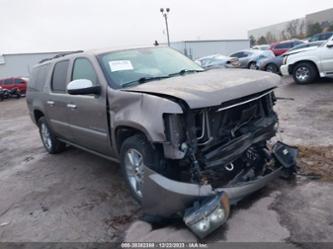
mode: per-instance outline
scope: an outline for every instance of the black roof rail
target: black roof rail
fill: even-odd
[[[38,62],[39,64],[44,62],[47,61],[58,58],[63,57],[67,55],[78,53],[81,53],[85,51],[82,50],[76,50],[78,51],[73,51],[61,53],[54,56],[55,57],[47,58],[43,59]]]

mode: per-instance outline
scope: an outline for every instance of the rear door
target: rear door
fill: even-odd
[[[45,103],[46,107],[46,114],[50,125],[52,129],[58,136],[72,142],[72,131],[69,122],[70,109],[68,107],[70,100],[71,96],[66,93],[66,86],[69,80],[69,69],[68,71],[69,64],[69,60],[64,60],[58,62],[54,64],[50,85],[49,93]]]
[[[248,60],[247,56],[248,57],[247,53],[246,53],[242,51],[243,52],[238,52],[234,54],[230,55],[230,57],[236,57],[238,58],[240,63],[240,67],[244,68],[244,67],[246,68],[248,64]]]
[[[73,130],[74,142],[79,145],[106,155],[111,155],[111,147],[108,132],[108,122],[106,96],[106,90],[101,83],[96,70],[98,69],[97,63],[93,64],[93,58],[83,57],[77,57],[73,62],[71,74],[71,80],[86,79],[90,80],[93,84],[102,86],[102,92],[98,95],[93,94],[89,95],[72,95],[70,103],[69,113],[70,123]]]
[[[14,88],[14,85],[13,78],[6,78],[8,79],[4,79],[3,84],[2,88],[3,87],[5,89],[6,89],[10,90]]]

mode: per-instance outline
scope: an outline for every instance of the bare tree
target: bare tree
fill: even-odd
[[[258,45],[267,44],[267,41],[265,37],[263,36],[262,36],[258,39],[257,43]]]
[[[249,37],[250,41],[250,45],[251,47],[255,45],[256,45],[256,40],[254,36],[252,35]]]
[[[317,22],[318,23],[309,24],[307,27],[307,36],[312,36],[318,33],[321,33],[322,32],[322,28],[320,24]]]
[[[299,29],[299,21],[300,20],[296,19],[291,21],[287,24],[286,31],[289,34],[290,38],[294,38],[298,37],[299,33],[298,31]]]
[[[276,37],[271,32],[267,32],[266,35],[266,39],[268,43],[272,43],[277,41]]]
[[[284,29],[280,34],[280,40],[284,41],[282,40],[288,40],[289,39],[287,33],[286,35],[286,31]]]

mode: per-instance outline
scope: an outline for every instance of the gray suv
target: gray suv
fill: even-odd
[[[119,163],[133,197],[141,203],[145,214],[152,218],[166,218],[176,214],[181,216],[188,227],[199,237],[203,237],[223,224],[228,217],[230,204],[236,204],[240,199],[261,188],[274,178],[284,173],[294,171],[296,149],[279,142],[273,143],[271,139],[276,135],[278,119],[273,107],[276,100],[272,91],[280,80],[279,76],[263,72],[235,69],[215,70],[205,70],[189,59],[175,50],[163,47],[106,51],[74,52],[43,60],[33,68],[27,92],[27,102],[32,120],[38,125],[42,142],[46,150],[52,154],[62,152],[68,144]]]

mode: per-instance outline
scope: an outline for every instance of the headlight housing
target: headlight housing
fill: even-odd
[[[192,231],[196,235],[200,238],[203,238],[212,232],[225,223],[229,215],[230,210],[230,206],[228,197],[226,193],[222,192],[215,196],[205,200],[201,201],[196,201],[193,206],[185,211],[185,214],[183,219],[185,223]]]

